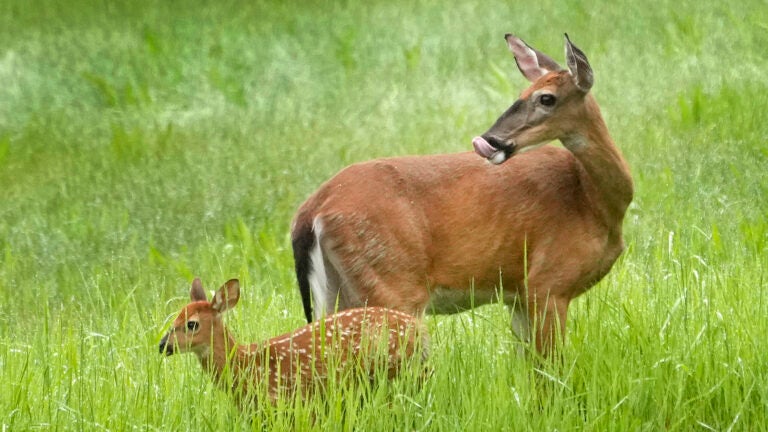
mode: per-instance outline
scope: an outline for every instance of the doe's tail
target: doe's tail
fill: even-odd
[[[315,237],[311,221],[306,219],[297,219],[292,231],[292,244],[295,266],[295,271],[304,311],[308,323],[313,321],[313,315],[309,275],[311,271],[311,264],[310,253],[315,241]]]

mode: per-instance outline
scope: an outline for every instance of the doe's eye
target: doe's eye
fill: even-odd
[[[554,105],[556,101],[556,97],[554,95],[550,94],[543,94],[539,97],[539,101],[542,105],[547,106],[552,106]]]
[[[199,326],[199,322],[195,321],[188,321],[187,324],[187,329],[191,331],[195,331],[198,330]]]

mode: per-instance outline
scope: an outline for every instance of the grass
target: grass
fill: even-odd
[[[768,81],[765,77],[768,12],[765,1],[747,0],[736,7],[683,0],[650,5],[622,0],[587,6],[550,1],[313,3],[245,2],[68,2],[3,0],[0,4],[0,293],[0,418],[3,430],[224,430],[238,428],[381,430],[765,430],[768,423],[768,364],[765,360],[768,307],[768,125],[762,116],[768,103]],[[288,236],[293,210],[323,181],[348,163],[391,155],[469,151],[471,137],[485,131],[526,85],[503,43],[502,34],[512,31],[561,62],[563,31],[589,55],[595,74],[595,92],[612,134],[631,164],[638,192],[624,224],[628,250],[606,279],[572,305],[562,368],[541,367],[517,355],[503,307],[489,306],[455,316],[429,318],[435,375],[419,390],[406,379],[384,387],[359,406],[342,389],[306,406],[282,406],[241,413],[202,374],[194,358],[161,359],[156,347],[170,317],[185,301],[189,283],[198,274],[211,289],[231,277],[241,278],[244,299],[227,321],[241,341],[264,339],[303,325]]]

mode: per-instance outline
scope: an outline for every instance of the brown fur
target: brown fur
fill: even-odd
[[[557,334],[563,335],[569,302],[595,284],[608,272],[624,248],[621,222],[634,193],[628,166],[611,139],[594,98],[574,84],[574,79],[567,70],[556,70],[539,77],[520,97],[521,111],[509,118],[501,117],[490,131],[502,142],[515,145],[515,151],[559,138],[567,149],[548,146],[514,155],[500,165],[492,165],[474,153],[388,158],[350,165],[321,186],[297,211],[292,228],[293,239],[308,235],[319,221],[323,228],[319,244],[336,277],[329,279],[329,293],[337,296],[339,310],[366,304],[393,308],[412,314],[420,314],[432,308],[440,294],[451,293],[447,309],[444,301],[437,312],[452,312],[493,300],[500,283],[505,291],[504,302],[516,305],[515,312],[524,315],[540,352],[548,352]],[[549,111],[537,108],[533,95],[544,90],[557,97],[558,107]],[[591,73],[585,58],[581,71]]]
[[[318,384],[322,386],[332,377],[341,378],[347,373],[361,373],[363,378],[374,379],[378,370],[385,372],[388,379],[394,378],[406,363],[418,353],[417,361],[425,359],[428,348],[428,336],[420,321],[414,317],[401,312],[378,307],[358,308],[345,311],[260,343],[239,345],[224,325],[221,314],[236,304],[239,297],[239,283],[233,279],[223,286],[211,302],[200,299],[199,280],[195,280],[191,292],[192,302],[182,309],[169,332],[160,343],[160,352],[169,355],[177,353],[192,352],[197,355],[204,370],[211,373],[215,382],[225,388],[229,388],[241,406],[255,396],[253,389],[262,384],[266,385],[269,397],[273,402],[280,396],[290,397],[297,391],[304,396],[311,394]],[[194,332],[187,328],[188,321],[197,321],[198,327]],[[229,304],[218,306],[217,301],[227,299]]]

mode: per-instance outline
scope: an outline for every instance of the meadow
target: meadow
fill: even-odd
[[[768,123],[768,2],[751,0],[731,4],[690,0],[566,2],[465,1],[371,2],[0,0],[0,333],[0,423],[2,430],[451,430],[768,431]],[[452,316],[428,317],[434,373],[422,387],[407,377],[372,390],[331,389],[324,399],[240,412],[208,379],[193,356],[161,357],[156,347],[178,309],[186,303],[192,278],[199,275],[209,290],[236,276],[242,283],[242,299],[226,322],[241,341],[256,342],[305,324],[293,270],[288,227],[296,207],[325,180],[349,163],[387,156],[470,151],[472,137],[484,132],[526,86],[502,37],[512,32],[563,64],[563,32],[588,55],[595,73],[594,92],[612,135],[631,165],[637,191],[624,223],[627,250],[605,279],[572,304],[561,366],[543,365],[518,354],[505,308],[495,304]]]

